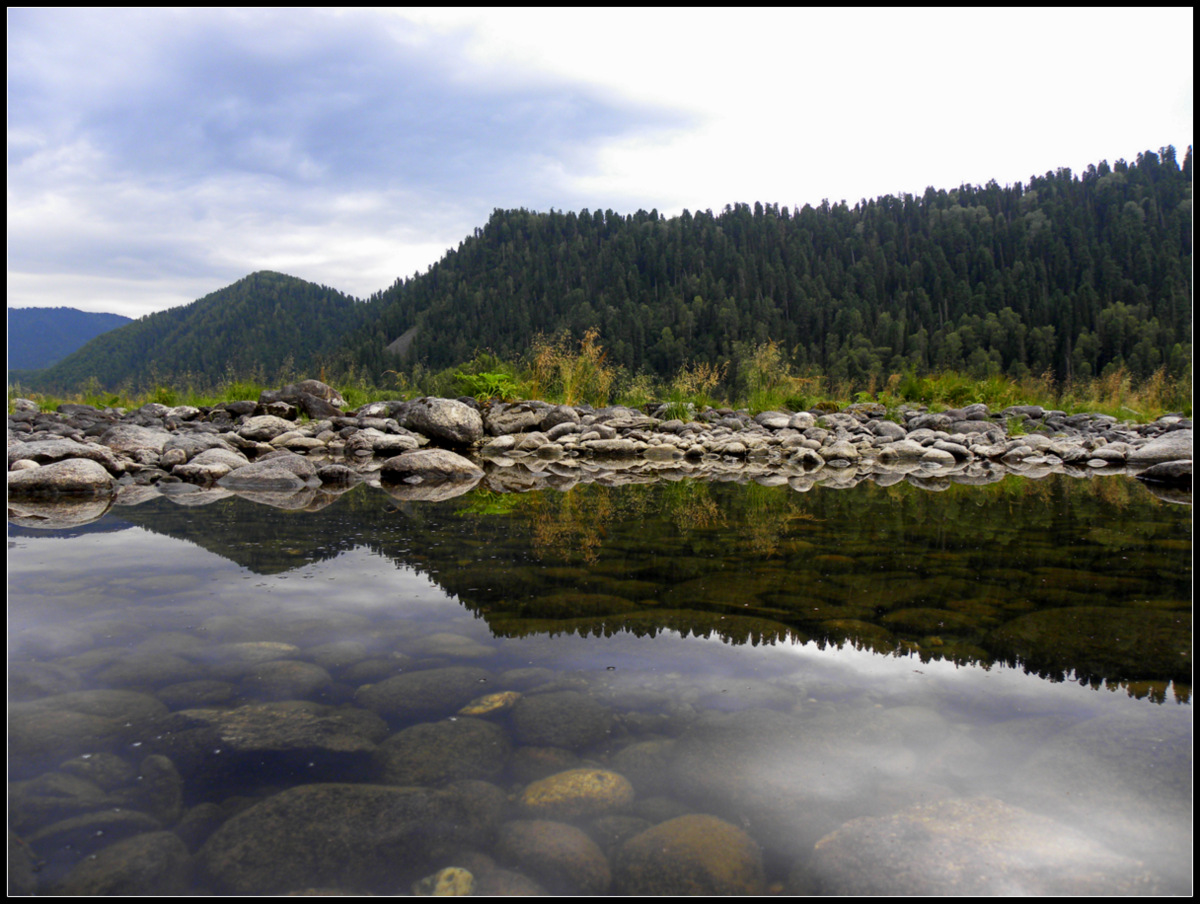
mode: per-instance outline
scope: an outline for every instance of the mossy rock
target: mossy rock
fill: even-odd
[[[623,845],[616,859],[614,883],[619,894],[634,895],[755,895],[764,893],[765,881],[761,851],[755,841],[738,827],[712,816],[692,814],[669,820],[635,836]]]
[[[527,786],[518,799],[519,806],[527,815],[551,819],[569,819],[602,815],[619,811],[627,807],[633,802],[635,794],[632,784],[620,774],[602,769],[580,768],[559,773],[534,782]]]

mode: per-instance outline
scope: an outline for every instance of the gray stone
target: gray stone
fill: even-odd
[[[293,421],[271,415],[261,415],[254,417],[248,418],[244,424],[237,428],[236,433],[243,438],[259,442],[268,442],[275,437],[294,429]]]
[[[456,481],[475,480],[483,476],[483,471],[475,463],[460,455],[444,449],[427,449],[404,453],[384,461],[380,471],[381,480],[399,482],[414,478],[429,482]]]
[[[1137,478],[1143,481],[1181,487],[1190,487],[1192,482],[1192,463],[1191,459],[1163,462],[1153,465],[1137,474]]]
[[[387,726],[376,716],[358,709],[338,708],[302,701],[251,704],[233,709],[193,709],[176,712],[160,720],[150,748],[169,758],[188,781],[206,786],[224,787],[257,782],[279,784],[328,780],[347,773],[369,774],[377,743],[386,736]]]
[[[145,451],[161,453],[166,443],[172,438],[172,434],[165,430],[148,428],[130,424],[118,424],[108,429],[100,438],[101,443],[116,452],[130,454]]]
[[[113,487],[113,478],[101,464],[87,459],[69,459],[53,462],[37,468],[8,473],[8,489],[10,498],[30,498],[66,496],[98,496],[111,494]]]
[[[1192,459],[1192,429],[1183,429],[1169,432],[1130,452],[1127,458],[1128,465],[1135,467],[1144,467],[1157,463]]]
[[[560,691],[523,697],[513,709],[514,734],[519,743],[535,746],[559,747],[573,750],[597,743],[607,737],[612,721],[612,712],[605,706],[578,691]]]
[[[452,719],[415,725],[392,736],[381,744],[375,757],[382,782],[400,785],[438,785],[461,779],[494,780],[505,770],[512,749],[506,734],[499,726],[481,719],[459,717]]]
[[[304,888],[334,887],[358,892],[391,893],[424,875],[433,857],[467,846],[482,844],[495,831],[496,821],[491,809],[478,806],[477,796],[456,788],[440,790],[359,784],[309,784],[279,793],[231,818],[212,834],[197,856],[201,875],[216,892],[249,895],[276,894]]]
[[[375,684],[360,687],[355,697],[358,703],[393,723],[428,721],[453,714],[464,705],[483,693],[492,676],[488,671],[478,667],[457,666],[445,668],[428,669],[400,674]]]
[[[401,425],[438,441],[457,446],[470,446],[482,439],[484,431],[482,418],[478,411],[465,403],[456,400],[426,397],[412,401],[397,419]]]

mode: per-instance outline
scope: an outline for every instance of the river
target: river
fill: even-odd
[[[436,503],[395,498],[376,486],[268,506],[225,493],[145,493],[76,528],[44,530],[9,522],[10,890],[73,893],[280,893],[314,888],[396,894],[449,867],[439,881],[481,893],[1191,894],[1191,507],[1162,500],[1126,476],[1051,476],[974,486],[908,480],[843,488],[684,480],[499,493],[482,487]]]

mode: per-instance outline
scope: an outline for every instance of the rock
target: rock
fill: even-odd
[[[910,439],[900,439],[882,447],[879,453],[879,462],[886,463],[909,460],[913,461],[920,460],[928,450],[925,446]]]
[[[162,831],[139,834],[106,847],[78,864],[55,890],[55,894],[67,896],[100,896],[182,895],[190,886],[192,861],[183,843],[173,832]]]
[[[472,718],[457,718],[453,720],[417,724],[398,733],[381,743],[375,759],[382,782],[400,785],[437,785],[461,779],[493,780],[502,773],[511,754],[511,746],[503,729],[489,722]]]
[[[1192,482],[1192,459],[1162,462],[1153,465],[1137,474],[1137,479],[1147,482],[1177,487],[1190,487]]]
[[[413,896],[465,896],[472,895],[475,890],[475,880],[473,874],[468,870],[458,867],[448,867],[413,884],[412,889]]]
[[[493,436],[500,436],[520,433],[541,427],[548,410],[545,405],[537,405],[527,402],[522,402],[513,404],[493,403],[483,417],[487,433]]]
[[[1054,821],[985,797],[974,799],[953,799],[915,806],[892,816],[856,818],[817,842],[810,865],[811,892],[826,895],[903,895],[910,896],[1015,895],[1026,896],[1154,894],[1154,888],[1143,879],[1140,865]]]
[[[522,697],[513,710],[514,734],[519,743],[536,746],[576,749],[597,743],[606,738],[612,721],[612,714],[609,709],[586,695],[575,691],[561,691]]]
[[[70,459],[50,463],[31,469],[9,472],[8,479],[9,498],[39,498],[65,496],[98,496],[111,494],[114,485],[112,477],[102,465],[88,459]]]
[[[147,694],[121,690],[85,690],[11,705],[9,709],[9,767],[12,778],[38,774],[50,765],[81,754],[115,750],[120,743],[143,739],[150,734],[148,727],[168,710],[163,704]]]
[[[633,802],[635,794],[632,784],[622,776],[609,770],[582,768],[559,773],[531,783],[519,796],[518,805],[527,816],[551,819],[572,819],[610,814],[626,808]]]
[[[759,895],[765,892],[765,878],[761,852],[753,839],[740,829],[715,817],[706,815],[688,815],[669,820],[635,836],[621,847],[614,866],[614,883],[618,894],[645,896],[672,895]]]
[[[185,709],[160,719],[149,747],[168,758],[190,783],[208,787],[224,787],[265,781],[278,784],[328,780],[351,773],[370,774],[377,743],[387,736],[387,726],[376,716],[357,709],[332,707],[303,701],[252,704],[232,709]]]
[[[791,422],[792,416],[778,411],[765,411],[760,413],[753,418],[754,423],[755,423],[773,430],[783,429],[791,426]]]
[[[1158,463],[1192,459],[1192,429],[1181,429],[1169,432],[1131,451],[1127,457],[1127,463],[1134,467],[1144,467]]]
[[[428,482],[454,481],[458,482],[476,480],[483,476],[483,471],[472,461],[451,451],[440,449],[427,449],[404,453],[384,461],[380,471],[381,480],[399,482],[415,478]]]
[[[84,459],[100,463],[109,473],[118,474],[124,472],[124,466],[108,447],[99,444],[78,442],[70,439],[52,439],[10,443],[8,450],[8,460],[10,465],[18,460],[32,460],[42,465],[67,459]]]
[[[358,703],[393,723],[429,721],[450,715],[477,696],[482,687],[491,679],[491,673],[481,668],[460,666],[407,672],[374,684],[360,687],[355,697]]]
[[[272,415],[262,415],[249,418],[236,431],[237,435],[249,440],[260,442],[268,442],[275,437],[292,430],[294,426],[292,421]]]
[[[628,439],[618,438],[600,439],[588,440],[581,443],[582,448],[593,455],[600,457],[633,457],[640,451],[641,447],[637,442]]]
[[[505,823],[500,827],[496,848],[497,858],[536,878],[550,893],[566,895],[602,895],[608,891],[611,879],[608,862],[598,845],[580,829],[564,823],[544,820],[517,820]]]
[[[826,462],[839,461],[857,462],[861,456],[855,445],[845,440],[838,440],[828,446],[822,448],[819,453]]]
[[[471,446],[483,438],[483,418],[477,410],[460,401],[428,397],[415,400],[409,404],[397,419],[403,426],[436,440],[456,446]]]
[[[28,845],[14,832],[10,830],[8,834],[8,896],[33,896],[37,890],[37,873],[35,867],[35,857]]]
[[[107,446],[115,452],[128,454],[136,457],[137,453],[148,451],[158,454],[162,452],[167,442],[172,438],[172,434],[165,430],[148,428],[131,424],[117,424],[104,432],[100,438],[100,444]]]
[[[363,784],[310,784],[281,792],[231,818],[211,835],[197,857],[201,875],[219,893],[250,895],[275,894],[302,887],[335,887],[360,892],[391,893],[420,878],[438,853],[482,842],[496,830],[492,812],[480,812],[469,793],[461,789],[436,790]]]
[[[281,465],[274,465],[268,462],[257,462],[230,472],[217,480],[218,485],[233,490],[258,490],[295,491],[306,487],[306,481]]]

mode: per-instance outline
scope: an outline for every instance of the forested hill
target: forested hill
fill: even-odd
[[[96,338],[51,368],[35,373],[20,373],[22,385],[43,389],[76,389],[94,377],[102,388],[142,390],[158,385],[212,387],[232,377],[256,376],[267,381],[285,377],[291,372],[316,375],[326,357],[349,331],[362,324],[367,306],[336,290],[277,273],[259,271],[185,306],[151,314]]]
[[[28,369],[45,368],[57,362],[96,336],[129,323],[131,319],[117,314],[88,312],[66,307],[49,308],[9,308],[7,312],[8,340],[8,368]]]
[[[348,338],[338,368],[377,380],[388,369],[454,366],[484,349],[513,360],[525,353],[534,334],[597,328],[612,363],[669,376],[685,361],[722,361],[735,356],[738,342],[779,341],[796,365],[853,381],[910,368],[1018,375],[1053,370],[1058,378],[1085,377],[1121,363],[1141,377],[1164,365],[1178,375],[1191,365],[1191,148],[1180,165],[1171,147],[1124,162],[1093,164],[1080,174],[1063,168],[1014,186],[985,185],[821,206],[793,210],[759,203],[666,218],[650,213],[496,211],[486,225],[426,272],[371,297],[372,321]],[[401,358],[384,349],[415,327],[415,338]]]

